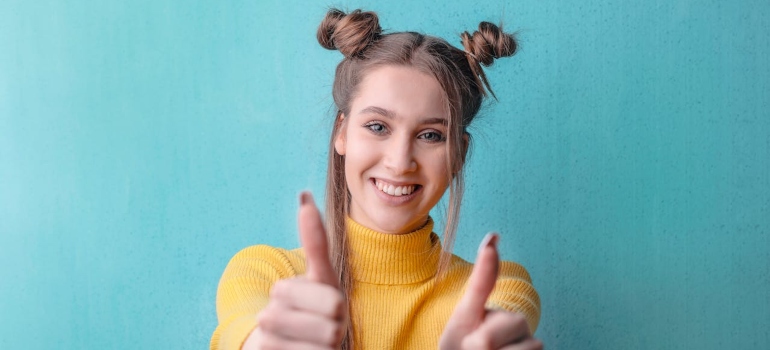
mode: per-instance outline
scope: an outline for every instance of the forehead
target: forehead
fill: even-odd
[[[351,104],[351,111],[354,115],[369,107],[378,107],[392,112],[398,117],[413,120],[423,118],[448,118],[445,101],[444,92],[437,80],[432,76],[410,67],[388,65],[376,68],[366,74],[359,86],[357,93]]]

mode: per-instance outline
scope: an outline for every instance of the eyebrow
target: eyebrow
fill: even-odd
[[[392,111],[380,107],[374,106],[369,106],[358,112],[361,114],[376,114],[392,120],[397,119],[396,114]],[[420,124],[426,125],[435,124],[439,124],[444,126],[448,126],[448,120],[445,118],[428,118],[420,120]]]

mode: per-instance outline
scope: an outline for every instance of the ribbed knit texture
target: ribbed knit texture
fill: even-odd
[[[397,235],[378,233],[347,219],[348,239],[351,250],[351,272],[355,281],[351,301],[351,320],[354,326],[354,343],[357,349],[436,349],[440,335],[457,302],[464,292],[465,285],[473,265],[454,255],[445,279],[435,279],[441,248],[438,236],[432,232],[434,222],[430,219],[425,226],[409,234]],[[217,309],[219,324],[212,336],[210,349],[239,350],[249,333],[257,326],[256,315],[268,304],[270,287],[278,280],[302,275],[306,269],[303,249],[287,250],[261,245],[243,249],[231,259],[220,281],[217,296]],[[495,288],[487,303],[488,308],[524,313],[532,332],[536,329],[540,314],[540,301],[526,270],[519,264],[503,261]]]

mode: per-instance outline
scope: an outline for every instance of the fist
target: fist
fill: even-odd
[[[456,307],[445,328],[440,340],[439,348],[443,350],[475,350],[479,349],[488,350],[497,349],[514,350],[540,350],[544,347],[540,341],[532,337],[526,320],[522,314],[502,311],[485,310],[485,304],[494,287],[498,276],[499,256],[496,247],[499,236],[495,234],[488,234],[480,245],[476,263],[469,279],[466,291]]]
[[[258,327],[251,334],[244,344],[243,349],[306,349],[310,350],[335,349],[339,347],[347,328],[348,316],[346,304],[338,285],[338,281],[329,259],[327,238],[320,214],[309,192],[303,192],[298,216],[300,240],[306,255],[306,276],[275,282],[271,291],[269,304],[258,316]]]

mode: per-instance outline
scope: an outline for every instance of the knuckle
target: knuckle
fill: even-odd
[[[492,348],[492,340],[490,336],[486,331],[482,330],[478,330],[478,331],[464,338],[462,342],[462,349],[473,350],[483,350]]]
[[[265,333],[263,332],[261,338],[260,336],[259,342],[257,348],[261,350],[267,350],[275,348],[274,339],[269,333]]]
[[[324,297],[325,298],[333,301],[336,300],[341,299],[341,294],[339,290],[331,286],[325,284],[319,283],[318,284],[320,293],[323,293]]]
[[[280,320],[278,308],[273,302],[264,309],[258,314],[257,319],[260,328],[269,331],[274,331],[279,325],[279,320]]]
[[[340,323],[334,323],[326,327],[321,337],[321,344],[332,347],[336,346],[339,341],[339,336],[341,329]]]
[[[276,298],[281,298],[284,294],[285,296],[286,291],[288,288],[286,280],[278,280],[278,281],[274,283],[272,287],[270,292],[270,296]]]
[[[272,337],[264,337],[266,338],[262,340],[260,348],[264,350],[277,350],[282,348],[282,345],[278,338]]]
[[[506,315],[511,319],[516,321],[517,322],[524,321],[525,319],[523,315],[521,313],[517,312],[510,312],[502,311],[501,313],[505,314]]]
[[[285,279],[279,280],[273,284],[270,293],[270,298],[282,301],[291,304],[294,299],[298,298],[296,291],[298,290],[302,290],[302,286],[303,282],[300,278],[293,278],[289,279]]]
[[[511,324],[518,329],[519,328],[524,327],[528,327],[527,321],[525,317],[520,313],[509,313],[511,321]]]
[[[543,342],[538,339],[534,339],[532,349],[535,350],[543,350],[544,348]]]
[[[336,328],[335,337],[335,346],[341,345],[343,338],[344,338],[347,331],[348,330],[346,325],[344,324],[338,324]]]
[[[346,307],[345,302],[341,294],[335,292],[332,304],[333,315],[336,317],[340,317],[344,312],[345,308]]]
[[[258,323],[260,328],[267,331],[271,331],[274,327],[274,320],[270,313],[267,310],[262,312],[258,315],[257,320]]]
[[[345,301],[342,295],[337,289],[331,288],[325,289],[324,295],[325,294],[324,298],[326,306],[327,306],[325,312],[327,315],[333,318],[340,318],[343,314],[346,307]]]

